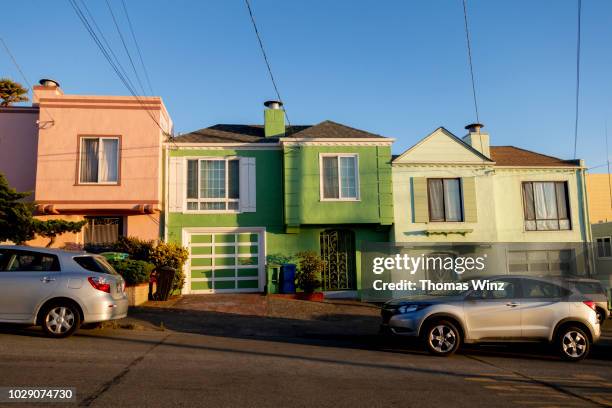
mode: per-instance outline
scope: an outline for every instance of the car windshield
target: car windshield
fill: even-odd
[[[109,274],[114,275],[119,275],[114,269],[108,262],[105,258],[98,256],[79,256],[74,258],[75,262],[85,269],[90,271]]]

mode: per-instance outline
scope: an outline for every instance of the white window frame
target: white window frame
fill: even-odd
[[[77,180],[79,185],[119,185],[120,179],[120,156],[121,144],[120,137],[116,136],[80,136],[79,139],[78,171]],[[99,140],[99,146],[102,142],[102,140],[117,140],[117,181],[107,182],[100,181],[94,182],[87,182],[81,181],[81,172],[83,149],[83,141],[87,139],[88,140]],[[98,150],[98,181],[100,178],[102,161],[100,159],[100,154]]]
[[[240,192],[240,186],[239,189],[239,198],[235,199],[228,197],[229,193],[229,184],[228,169],[230,160],[237,160],[239,170],[241,165],[241,159],[237,156],[225,156],[221,157],[217,156],[215,157],[186,157],[184,161],[184,177],[183,212],[193,214],[198,213],[203,214],[226,213],[241,213]],[[225,187],[226,195],[224,199],[218,198],[200,198],[200,161],[225,161]],[[191,160],[198,160],[198,170],[197,174],[198,180],[197,187],[198,197],[197,199],[187,198],[188,190],[188,162]],[[224,210],[204,210],[200,209],[200,204],[205,202],[212,202],[217,203],[221,202],[225,203],[226,209]],[[194,202],[198,203],[198,209],[196,210],[188,209],[188,203],[192,203]],[[235,202],[239,204],[237,209],[229,209],[227,205],[231,202]]]
[[[360,201],[360,190],[359,167],[359,154],[355,153],[320,153],[319,156],[320,201]],[[338,157],[338,178],[339,198],[324,198],[324,185],[323,162],[323,157]],[[355,171],[356,193],[356,197],[341,197],[342,191],[342,183],[340,173],[340,157],[348,157],[355,158]]]
[[[604,236],[600,237],[596,237],[595,240],[597,258],[600,259],[612,259],[612,237],[610,236]],[[606,239],[610,239],[609,240],[608,244],[610,248],[609,247],[611,256],[600,256],[599,253],[599,241],[597,241],[601,239],[602,240]]]

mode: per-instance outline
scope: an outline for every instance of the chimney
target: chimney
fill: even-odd
[[[50,79],[42,79],[39,81],[39,85],[34,86],[32,90],[33,96],[33,105],[38,105],[41,98],[45,98],[63,95],[63,91],[62,91],[58,82],[54,80]]]
[[[265,137],[283,137],[285,134],[285,119],[284,110],[282,109],[283,103],[279,101],[271,100],[264,102],[266,108],[264,111],[264,123]]]
[[[465,129],[468,130],[468,134],[463,137],[463,141],[469,145],[473,148],[481,153],[488,158],[490,158],[490,141],[489,134],[481,130],[485,125],[478,123],[473,123],[466,126]]]

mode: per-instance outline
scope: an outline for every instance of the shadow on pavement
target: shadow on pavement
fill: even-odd
[[[374,315],[324,314],[313,319],[302,320],[278,317],[269,317],[176,308],[137,307],[130,310],[129,318],[130,324],[149,330],[169,330],[176,332],[242,339],[260,340],[328,347],[338,347],[417,355],[427,355],[421,344],[415,339],[378,334],[380,318]],[[458,354],[477,357],[481,356],[511,358],[522,358],[552,361],[558,360],[554,349],[550,344],[523,344],[464,345]],[[38,328],[1,324],[0,333],[36,337],[44,337],[44,333]],[[592,361],[612,361],[612,344],[607,340],[594,346],[588,359]],[[100,337],[104,330],[85,330],[81,329],[76,336],[91,336]],[[140,340],[116,338],[122,341],[142,341]]]

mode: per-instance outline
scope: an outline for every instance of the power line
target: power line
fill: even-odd
[[[272,83],[276,94],[279,101],[283,104],[282,108],[286,117],[290,133],[292,128],[290,120],[286,110],[273,74],[261,37],[258,30],[249,0],[245,0],[245,1],[250,17],[262,54],[264,60]]]
[[[76,2],[76,0],[68,0],[77,15],[83,24],[86,30],[92,38],[102,53],[105,58],[120,80],[130,93],[139,103],[152,120],[162,132],[163,134],[172,139],[172,135],[167,132],[159,123],[150,111],[148,105],[147,107],[136,93],[128,78],[121,72],[110,56],[109,51],[104,46],[91,26],[91,25]],[[94,22],[93,16],[90,16]]]
[[[154,94],[147,68],[144,62],[139,44],[136,38],[132,23],[131,22],[125,1],[126,0],[122,0],[123,7],[128,23],[130,31],[138,53],[139,59],[141,63],[145,77],[147,83],[152,96]]]
[[[471,80],[472,89],[476,118],[476,122],[480,124],[476,92],[472,59],[471,45],[471,41],[469,29],[466,0],[463,0],[463,7],[465,28],[468,56]]]
[[[576,66],[576,87],[575,110],[575,117],[574,140],[574,152],[573,156],[576,160],[577,152],[578,128],[579,120],[579,101],[580,79],[580,71],[581,37],[581,6],[582,0],[578,0],[577,3],[578,10],[577,11],[577,43]]]
[[[2,43],[3,47],[17,69],[27,86],[31,89],[32,93],[32,97],[34,97],[34,89],[31,84],[29,80],[27,78],[24,72],[14,56],[10,50],[8,46],[2,37],[0,37],[0,42]],[[54,117],[50,114],[49,110],[45,110],[53,123],[55,122]]]
[[[118,33],[124,49],[128,57],[128,59],[135,75],[137,81],[142,91],[146,96],[146,92],[140,78],[124,38],[111,6],[109,0],[105,0],[115,26]]]
[[[97,30],[101,38],[114,60],[120,70],[133,88],[135,88],[125,69],[118,58],[110,44],[107,40],[106,37],[101,29],[98,25],[92,14],[86,4],[85,0],[80,1],[93,25]]]

